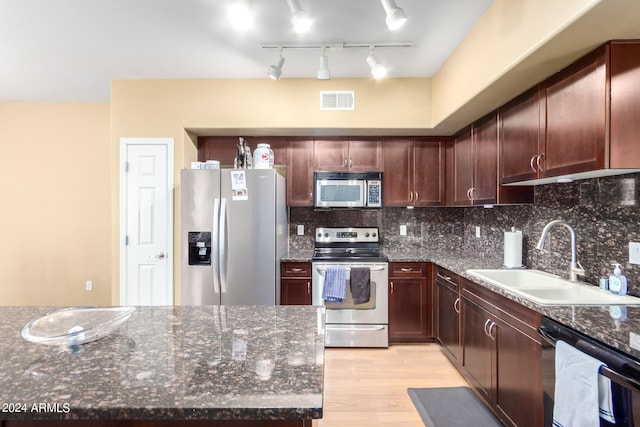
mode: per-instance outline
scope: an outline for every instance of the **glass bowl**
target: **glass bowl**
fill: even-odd
[[[110,334],[127,320],[135,310],[135,307],[124,306],[120,307],[82,307],[61,309],[30,321],[22,330],[22,337],[30,342],[48,345],[65,346],[71,346],[83,344],[100,339]]]

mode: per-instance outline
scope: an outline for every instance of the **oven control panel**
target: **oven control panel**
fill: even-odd
[[[368,242],[375,243],[379,242],[379,231],[377,227],[357,228],[341,228],[322,227],[316,228],[315,241],[319,243],[367,243]]]

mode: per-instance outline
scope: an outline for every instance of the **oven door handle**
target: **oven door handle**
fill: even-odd
[[[376,266],[368,268],[372,271],[382,271],[386,270],[387,267],[383,266]],[[326,271],[326,267],[316,267],[316,270],[321,273],[323,273]],[[351,269],[350,267],[346,267],[345,270],[346,271],[350,271]]]
[[[385,326],[377,326],[373,325],[367,326],[340,325],[339,325],[326,325],[325,328],[326,330],[343,331],[380,331],[385,329]]]

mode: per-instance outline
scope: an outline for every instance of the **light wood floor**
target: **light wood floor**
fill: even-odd
[[[417,344],[415,345],[393,345],[386,349],[347,349],[329,348],[325,350],[324,418],[313,422],[314,427],[388,426],[397,427],[424,427],[422,422],[407,393],[408,387],[440,387],[469,385],[441,352],[438,344]]]

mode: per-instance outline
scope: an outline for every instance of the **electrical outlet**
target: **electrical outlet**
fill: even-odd
[[[302,225],[297,225],[297,235],[301,236],[304,235],[304,225],[300,224]]]
[[[93,285],[91,280],[87,280],[85,284],[85,287],[86,291],[92,291]]]
[[[476,226],[475,229],[475,234],[476,238],[480,238],[481,236],[481,228],[480,226]]]
[[[629,263],[633,264],[640,265],[640,243],[638,242],[629,242]]]
[[[640,335],[637,334],[633,332],[630,332],[629,341],[630,347],[636,350],[640,350]]]
[[[402,236],[406,236],[407,234],[407,226],[403,224],[404,225],[400,225],[400,235]]]

